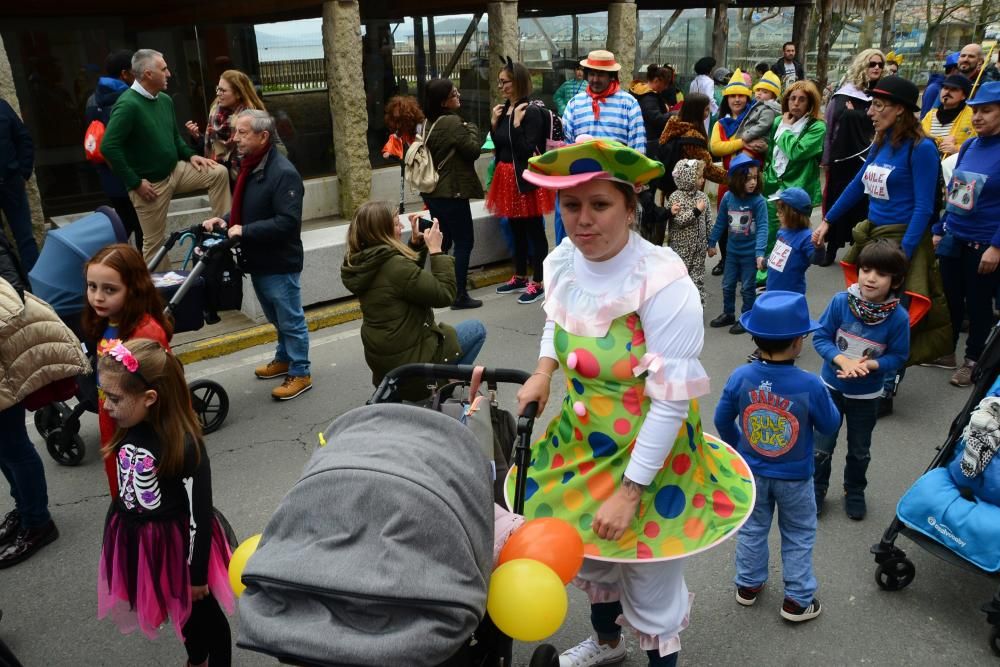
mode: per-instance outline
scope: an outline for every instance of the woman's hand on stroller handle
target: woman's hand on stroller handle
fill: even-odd
[[[204,231],[211,233],[224,230],[227,228],[227,224],[225,220],[220,217],[213,217],[201,223],[201,226]]]
[[[544,357],[539,360],[538,365],[533,373],[523,384],[517,394],[519,414],[525,414],[530,403],[537,403],[536,414],[540,413],[544,410],[549,397],[552,374],[558,367],[556,360]]]

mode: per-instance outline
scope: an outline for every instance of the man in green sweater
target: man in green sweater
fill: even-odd
[[[141,49],[135,52],[131,63],[135,80],[130,89],[125,91],[114,105],[100,148],[112,171],[123,180],[143,231],[143,255],[148,263],[166,237],[166,221],[170,200],[175,192],[184,193],[207,188],[213,215],[221,215],[231,208],[228,172],[224,166],[199,155],[184,142],[177,127],[173,102],[165,92],[171,74],[161,53],[151,49]],[[165,260],[157,270],[167,270],[169,263]]]

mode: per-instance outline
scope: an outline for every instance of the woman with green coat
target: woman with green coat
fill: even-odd
[[[761,138],[750,143],[751,148],[756,144],[766,145],[767,157],[763,180],[763,194],[767,197],[788,188],[798,187],[803,189],[809,194],[814,207],[822,202],[820,164],[826,132],[826,124],[820,117],[820,95],[814,84],[807,80],[795,82],[786,90],[782,99],[782,115],[774,120],[769,143]],[[769,254],[775,242],[779,225],[775,202],[768,200],[769,230],[767,251]]]
[[[360,207],[348,229],[348,248],[341,270],[342,283],[359,299],[362,313],[361,337],[366,361],[373,374],[373,383],[376,387],[390,370],[408,363],[435,363],[472,364],[485,342],[485,326],[477,320],[467,320],[454,327],[435,321],[433,309],[450,305],[456,296],[455,259],[442,252],[443,235],[437,219],[423,234],[419,229],[419,214],[410,216],[411,234],[409,244],[401,241],[403,225],[388,205],[382,202],[367,202]],[[416,398],[420,387],[406,387],[404,398]],[[422,269],[429,254],[430,271]]]
[[[424,137],[440,179],[432,192],[422,193],[423,199],[433,218],[439,219],[444,236],[443,251],[448,254],[454,242],[454,261],[457,286],[456,297],[450,305],[452,309],[465,309],[481,307],[482,302],[469,296],[467,290],[467,278],[470,259],[474,244],[474,231],[470,200],[484,198],[484,191],[474,165],[480,154],[481,141],[478,128],[473,124],[466,122],[458,113],[461,103],[460,92],[449,79],[434,79],[427,83],[426,92]]]

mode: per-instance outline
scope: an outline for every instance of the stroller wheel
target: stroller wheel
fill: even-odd
[[[61,426],[61,423],[59,411],[52,405],[48,405],[41,408],[34,413],[34,424],[36,429],[43,439],[47,439],[51,431]]]
[[[558,667],[559,663],[559,653],[555,647],[549,644],[543,644],[536,648],[532,655],[529,667]]]
[[[228,415],[229,405],[228,395],[221,385],[213,381],[200,379],[190,383],[189,388],[192,399],[192,406],[200,421],[203,433],[208,434],[213,432],[220,428]]]
[[[83,460],[86,450],[83,440],[77,433],[58,427],[50,431],[46,438],[46,447],[51,457],[58,463],[65,466],[77,466]]]
[[[887,591],[895,591],[904,588],[910,584],[915,577],[915,565],[907,558],[892,557],[878,565],[875,574],[875,580],[879,587]]]

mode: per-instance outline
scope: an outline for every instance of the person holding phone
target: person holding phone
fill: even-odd
[[[361,206],[348,228],[348,248],[341,270],[342,283],[359,299],[362,315],[361,336],[367,363],[372,372],[373,385],[377,386],[388,371],[407,363],[437,363],[472,364],[486,340],[485,326],[479,320],[465,320],[454,327],[435,321],[433,309],[449,306],[454,302],[457,290],[453,256],[442,253],[443,235],[437,218],[429,221],[420,214],[409,215],[411,235],[408,243],[402,240],[403,224],[389,205],[383,202],[367,202]],[[401,395],[408,400],[417,400],[427,393],[426,385],[405,386]],[[422,269],[429,254],[430,270]]]

